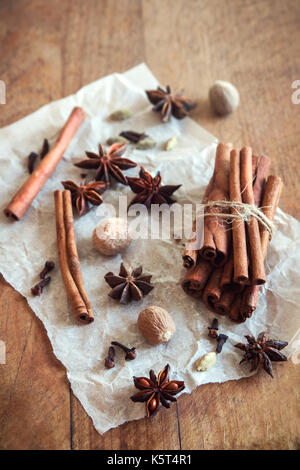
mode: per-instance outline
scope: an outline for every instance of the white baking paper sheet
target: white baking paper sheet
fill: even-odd
[[[143,90],[155,88],[158,83],[146,65],[142,64],[123,74],[112,74],[86,86],[73,95],[47,105],[21,120],[0,130],[0,199],[2,208],[0,216],[0,269],[6,280],[27,299],[32,309],[44,324],[56,356],[65,365],[72,389],[92,419],[97,430],[102,433],[127,421],[142,418],[145,414],[144,404],[134,404],[128,399],[135,391],[131,376],[147,375],[152,367],[157,374],[168,362],[171,367],[171,377],[186,381],[186,393],[207,382],[222,382],[249,376],[249,365],[239,366],[240,352],[232,346],[247,334],[256,335],[263,330],[268,330],[273,337],[289,341],[296,337],[300,326],[299,313],[300,298],[299,277],[300,223],[279,209],[275,218],[277,229],[269,248],[267,259],[268,280],[260,296],[256,312],[248,322],[239,326],[220,316],[221,330],[230,337],[215,366],[206,373],[195,372],[195,359],[215,348],[215,343],[207,337],[207,328],[214,316],[202,303],[185,295],[179,283],[185,273],[181,263],[182,243],[172,240],[135,240],[123,256],[103,257],[92,246],[92,233],[100,218],[95,208],[74,222],[83,275],[95,315],[95,322],[87,326],[79,326],[74,319],[65,291],[58,264],[53,195],[55,189],[62,189],[60,182],[69,178],[79,182],[81,173],[85,172],[72,164],[85,158],[84,150],[97,150],[98,143],[125,130],[145,131],[158,142],[153,150],[142,151],[129,147],[127,156],[153,173],[160,170],[164,184],[183,184],[175,194],[179,203],[199,203],[212,172],[217,139],[189,118],[179,121],[173,118],[166,124],[161,123],[159,115],[153,112]],[[74,106],[83,106],[89,117],[71,143],[58,167],[21,221],[15,222],[8,220],[3,214],[3,209],[16,191],[27,177],[27,154],[39,150],[45,136],[53,144],[58,133]],[[122,306],[108,297],[109,288],[103,277],[109,271],[117,272],[122,259],[131,268],[143,265],[144,271],[153,275],[154,290],[141,301]],[[156,305],[166,308],[173,316],[177,330],[172,340],[167,344],[154,347],[147,344],[137,329],[137,318],[140,311],[148,305]],[[105,370],[104,361],[111,340],[116,340],[137,348],[137,359],[125,363],[123,355],[118,351],[116,368]],[[37,281],[37,276],[47,259],[55,260],[58,268],[51,274],[52,282],[40,297],[33,297],[29,290]],[[132,196],[130,188],[115,183],[104,195],[105,202],[117,205],[119,195]],[[106,117],[119,108],[130,108],[134,113],[132,118],[123,122],[111,122]],[[162,149],[163,142],[175,135],[178,139],[178,146],[167,152]],[[139,172],[137,167],[125,173],[134,176]],[[293,353],[293,343],[285,351]]]

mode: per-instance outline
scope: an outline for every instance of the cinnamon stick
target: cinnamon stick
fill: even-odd
[[[268,156],[262,155],[259,159],[257,165],[257,167],[255,177],[255,181],[253,185],[253,189],[254,203],[258,208],[261,204],[264,188],[268,174],[270,165],[270,160]]]
[[[83,323],[90,323],[94,320],[89,301],[86,304],[81,292],[85,293],[79,265],[77,252],[72,224],[72,220],[71,211],[72,211],[71,200],[69,196],[64,196],[62,191],[54,191],[56,220],[57,240],[60,267],[61,271],[68,298],[70,302],[75,316],[77,320]],[[76,282],[71,272],[75,272]],[[70,191],[64,191],[64,193],[68,193]]]
[[[80,265],[75,236],[71,192],[66,189],[63,193],[63,200],[65,221],[66,241],[68,260],[70,271],[73,278],[81,296],[86,306],[89,318],[93,318],[93,314],[91,305],[85,288]]]
[[[233,265],[233,258],[232,254],[230,254],[228,259],[223,268],[223,269],[220,281],[220,285],[222,289],[227,289],[232,287],[232,283]]]
[[[232,220],[232,233],[233,255],[233,282],[244,284],[249,281],[248,268],[248,264],[247,245],[245,225],[244,221],[240,219],[234,218]],[[230,200],[234,202],[242,203],[240,176],[240,152],[235,149],[233,149],[230,154]],[[238,210],[233,207],[231,211],[234,215],[238,215]],[[253,168],[252,159],[251,160],[251,172],[253,172]]]
[[[231,320],[235,322],[239,322],[241,321],[240,312],[241,299],[241,295],[237,295],[239,296],[236,296],[230,308],[229,315],[228,313],[230,320]],[[259,286],[254,286],[255,288],[259,288]]]
[[[265,188],[264,195],[262,202],[262,207],[261,209],[266,216],[273,222],[282,189],[282,181],[280,177],[270,175],[267,180]],[[240,310],[240,316],[242,321],[250,317],[256,308],[259,292],[259,286],[247,286],[243,294]],[[263,259],[265,259],[270,239],[270,235],[266,227],[260,225],[260,236]]]
[[[182,286],[185,292],[189,295],[196,298],[201,297],[202,291],[205,286],[208,279],[213,268],[209,262],[204,260],[200,258],[195,266],[190,269],[186,271],[185,277],[182,282]]]
[[[197,231],[197,223],[199,223],[199,220],[197,220],[197,213],[196,218],[193,224],[192,234],[187,242],[182,258],[183,260],[183,265],[185,268],[189,268],[193,267],[196,263],[198,258],[198,250],[193,245],[196,243],[198,234]],[[211,178],[206,188],[204,195],[202,199],[202,203],[206,203],[208,201],[209,195],[211,191],[212,185],[212,178]]]
[[[260,241],[259,227],[257,219],[251,215],[247,227],[249,249],[249,257],[251,272],[251,284],[256,285],[264,284],[266,279],[265,274],[263,259]],[[252,182],[252,149],[249,147],[244,147],[241,151],[240,157],[241,167],[241,177],[242,197],[242,201],[247,204],[254,205],[254,198]]]
[[[42,160],[12,199],[8,205],[4,210],[4,214],[9,217],[11,217],[15,220],[20,220],[23,216],[39,192],[53,173],[67,148],[78,129],[86,118],[86,114],[81,107],[75,107],[70,115],[57,140],[53,148]]]
[[[214,304],[214,312],[219,314],[222,315],[229,315],[230,309],[236,295],[238,295],[233,291],[235,290],[224,290],[219,300],[219,301]]]
[[[191,234],[189,239],[187,242],[186,247],[182,256],[183,262],[183,266],[188,269],[191,268],[196,265],[198,256],[198,252],[195,248],[191,248],[196,241],[197,235],[196,231],[197,229],[197,221],[196,219],[193,223],[192,234]]]
[[[203,292],[202,298],[207,307],[213,310],[214,310],[214,304],[220,300],[222,289],[221,291],[220,281],[222,273],[222,268],[216,268],[212,272]]]
[[[200,250],[200,255],[205,259],[211,261],[214,266],[223,266],[227,260],[230,243],[230,231],[224,218],[211,215],[204,218],[204,240],[202,248]],[[209,197],[209,201],[225,201],[229,200],[229,178],[230,156],[230,151],[232,148],[232,144],[224,144],[220,143],[217,148],[212,183],[212,188]],[[213,207],[206,210],[206,214],[211,214],[224,211],[219,208]]]

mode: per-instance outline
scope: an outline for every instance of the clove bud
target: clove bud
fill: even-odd
[[[214,339],[217,339],[218,335],[218,320],[215,318],[212,323],[212,325],[207,328],[209,329],[208,336]]]
[[[33,172],[36,160],[38,158],[38,154],[34,152],[31,152],[28,157],[28,170],[29,174],[33,174],[31,173]]]
[[[110,346],[108,351],[108,355],[105,359],[105,367],[109,369],[114,367],[115,365],[114,356],[115,358],[115,351],[114,347]]]
[[[44,268],[39,275],[40,278],[43,279],[44,279],[49,272],[54,269],[55,265],[56,264],[52,261],[46,261]]]
[[[40,159],[42,159],[48,154],[50,146],[49,147],[49,143],[47,139],[45,138],[43,142],[42,151],[41,149],[40,155]]]
[[[123,137],[129,141],[134,143],[138,143],[140,141],[148,137],[148,135],[144,133],[140,133],[133,131],[130,130],[126,131],[122,131],[119,135],[119,136]]]
[[[31,291],[34,296],[40,296],[43,291],[43,288],[50,283],[51,279],[51,277],[46,277],[43,279],[31,289]]]
[[[217,340],[218,344],[216,350],[217,353],[221,353],[223,346],[226,342],[228,338],[228,336],[224,334],[220,334],[219,336],[218,334]]]
[[[136,357],[136,349],[135,347],[129,348],[125,346],[118,342],[114,341],[110,344],[117,346],[121,349],[126,353],[125,356],[125,360],[134,360]]]

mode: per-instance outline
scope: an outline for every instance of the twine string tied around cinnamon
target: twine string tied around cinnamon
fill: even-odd
[[[273,236],[275,229],[274,223],[266,216],[262,209],[266,209],[266,207],[260,208],[254,205],[233,201],[211,201],[198,205],[202,209],[212,208],[231,209],[235,209],[234,213],[218,212],[205,212],[197,215],[201,217],[212,216],[220,217],[228,219],[238,219],[242,220],[246,223],[249,223],[251,216],[255,217],[261,225],[267,229],[271,237]]]

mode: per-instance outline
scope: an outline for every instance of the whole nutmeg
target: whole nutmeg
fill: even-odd
[[[102,220],[93,231],[93,236],[92,238],[94,246],[99,252],[105,255],[114,255],[122,252],[129,247],[131,242],[131,238],[128,232],[128,224],[126,220],[118,217],[115,217]]]
[[[171,315],[164,309],[157,306],[150,306],[141,311],[138,318],[138,327],[140,331],[144,337],[150,344],[155,345],[168,342],[174,334],[176,329],[175,324]]]
[[[238,90],[230,82],[217,80],[212,86],[209,91],[209,97],[211,106],[216,113],[222,116],[229,114],[236,110],[239,104],[240,99]]]

